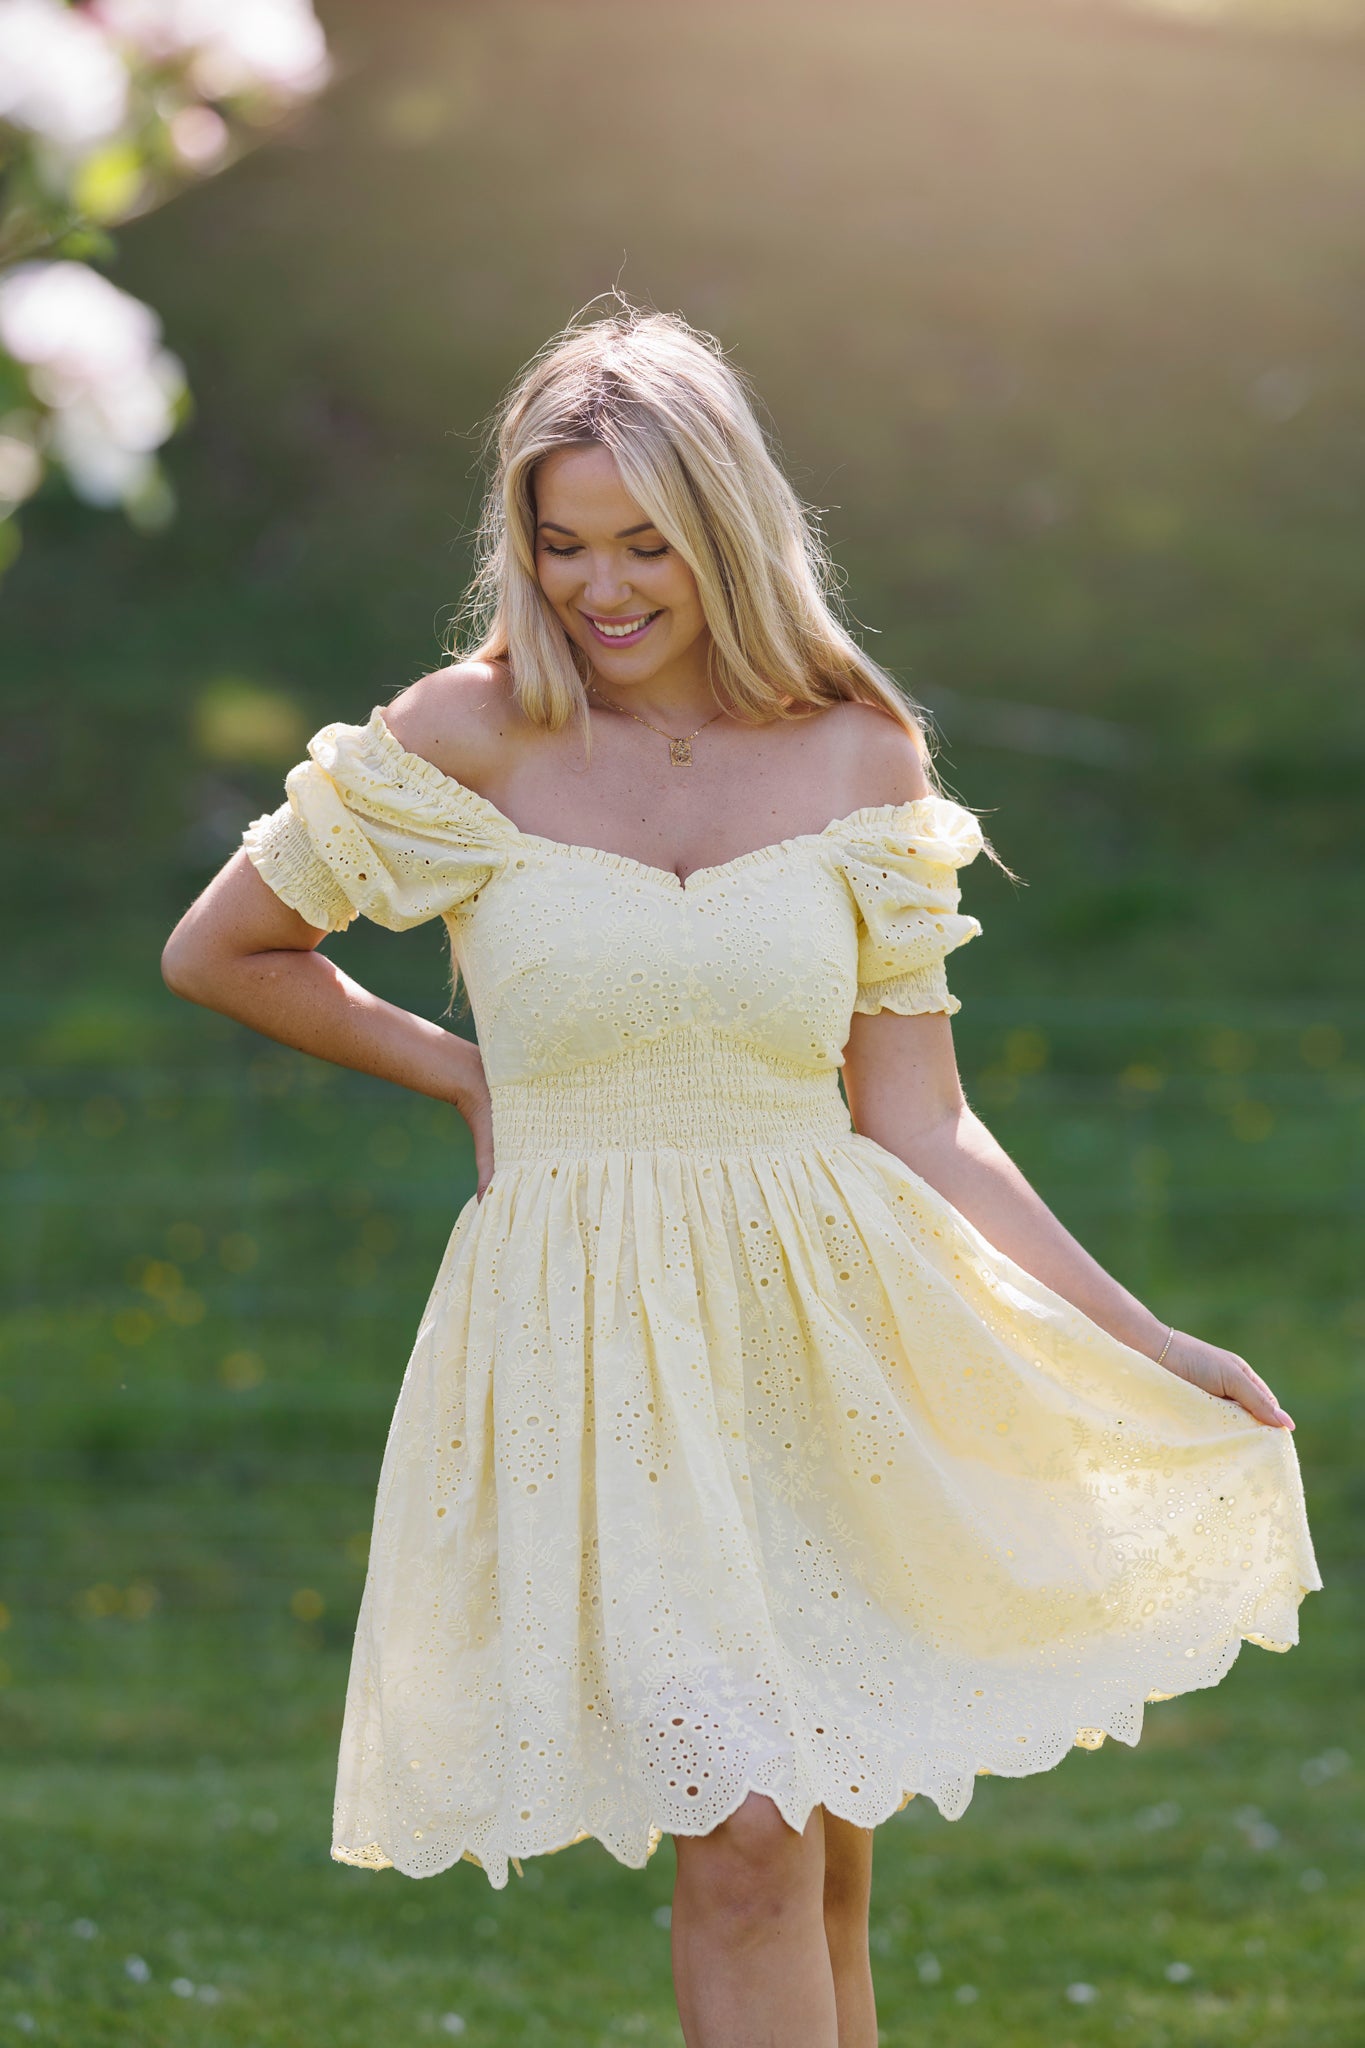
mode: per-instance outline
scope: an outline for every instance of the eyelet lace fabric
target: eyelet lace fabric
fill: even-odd
[[[341,1739],[332,1855],[421,1877],[469,1857],[500,1887],[511,1863],[591,1836],[638,1868],[666,1832],[706,1833],[758,1790],[799,1830],[815,1805],[872,1828],[920,1792],[957,1818],[981,1773],[1020,1776],[1053,1768],[1075,1744],[1138,1740],[1145,1703],[1218,1682],[1246,1639],[1277,1650],[1296,1642],[1299,1601],[1319,1584],[1292,1441],[1123,1346],[1008,1258],[895,1154],[854,1131],[837,1080],[852,1013],[954,1011],[943,960],[980,930],[959,908],[958,874],[982,845],[976,818],[943,798],[874,808],[690,876],[524,833],[489,802],[398,745],[378,711],[366,726],[328,726],[287,781],[288,802],[247,829],[249,857],[279,896],[324,931],[362,914],[395,929],[442,917],[470,997],[493,1101],[495,1175],[459,1212],[402,1382],[384,1457]]]

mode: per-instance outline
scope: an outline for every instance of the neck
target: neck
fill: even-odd
[[[682,734],[716,716],[722,708],[711,684],[705,653],[699,659],[671,664],[642,681],[618,683],[599,677],[594,670],[589,677],[589,702],[635,716]]]

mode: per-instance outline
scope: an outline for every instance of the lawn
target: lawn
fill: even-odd
[[[375,1477],[389,1409],[441,1239],[473,1182],[454,1117],[205,1023],[215,1057],[130,1078],[111,1073],[10,1098],[18,1307],[7,1321],[7,1424],[25,1451],[7,1467],[9,1598],[0,1797],[8,1828],[5,1937],[12,1956],[0,2017],[59,2043],[397,2044],[464,2028],[470,2041],[672,2042],[666,1927],[672,1851],[631,1873],[590,1843],[532,1863],[499,1894],[472,1865],[420,1883],[329,1862],[331,1776]],[[1140,1747],[1077,1753],[1041,1779],[984,1781],[958,1824],[915,1802],[879,1836],[874,1942],[886,2041],[900,2042],[1344,2044],[1360,2025],[1365,1794],[1357,1755],[1360,1414],[1347,1364],[1365,1330],[1344,1209],[1360,1180],[1365,1090],[1320,1023],[1256,1012],[1254,1032],[1190,1010],[1050,1018],[983,1001],[962,1034],[972,1096],[1063,1215],[1134,1286],[1257,1360],[1294,1409],[1327,1590],[1305,1604],[1303,1646],[1285,1659],[1248,1647],[1221,1688],[1151,1708]]]

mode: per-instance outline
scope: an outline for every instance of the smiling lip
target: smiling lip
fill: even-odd
[[[629,619],[599,619],[587,613],[581,613],[602,645],[619,646],[635,644],[661,614],[657,610],[649,613],[636,615]]]

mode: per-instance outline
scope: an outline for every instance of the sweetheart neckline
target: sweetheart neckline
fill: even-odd
[[[830,821],[822,828],[772,841],[722,862],[700,865],[683,878],[672,869],[603,848],[560,839],[524,830],[488,798],[425,758],[403,747],[382,716],[382,707],[373,709],[370,728],[380,745],[436,796],[459,795],[515,841],[556,853],[582,858],[654,881],[680,894],[689,894],[700,877],[721,877],[754,864],[773,860],[800,846],[822,841],[853,824],[885,820],[948,800],[931,795],[898,804],[864,806]]]

